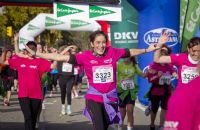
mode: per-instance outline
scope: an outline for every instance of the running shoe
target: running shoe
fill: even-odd
[[[151,105],[149,105],[145,110],[145,115],[148,116],[150,115],[151,111]]]
[[[67,111],[67,115],[71,115],[72,111],[71,113],[71,106],[69,104],[67,107],[66,113]]]
[[[65,115],[66,113],[65,108],[66,110],[65,105],[62,105],[61,112],[62,115]]]

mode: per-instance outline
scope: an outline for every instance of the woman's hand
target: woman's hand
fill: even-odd
[[[157,46],[157,44],[151,44],[146,50],[145,52],[150,52],[156,50],[160,48],[161,47]]]
[[[169,38],[170,34],[168,31],[164,31],[163,34],[162,32],[158,41],[158,45],[161,46],[167,42],[168,40],[169,42]]]
[[[169,39],[170,33],[166,31],[163,33],[161,33],[161,35],[159,39],[157,44],[151,44],[146,50],[146,52],[150,52],[161,48],[161,46],[167,42],[168,40],[169,42]]]

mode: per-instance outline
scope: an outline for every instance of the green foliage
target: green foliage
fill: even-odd
[[[3,8],[3,12],[4,13],[0,14],[0,38],[3,37],[4,39],[8,39],[8,37],[6,35],[6,27],[8,26],[12,26],[14,33],[19,32],[19,30],[31,20],[35,17],[40,13],[53,13],[53,9],[52,8],[40,7],[33,7],[15,6],[7,6]],[[46,44],[49,46],[57,47],[74,43],[78,45],[82,50],[88,49],[89,46],[88,37],[90,33],[91,32],[71,32],[67,31],[51,30],[47,30],[43,32],[38,36],[36,37],[36,41],[39,42],[43,43],[41,44]]]

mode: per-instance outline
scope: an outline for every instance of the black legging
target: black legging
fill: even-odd
[[[108,115],[104,107],[104,104],[102,103],[96,102],[92,100],[86,100],[86,106],[91,117],[93,125],[94,130],[107,130],[109,126],[110,123]],[[118,107],[117,105],[113,105],[113,106],[115,109],[116,111]]]
[[[12,78],[8,79],[4,78],[3,81],[4,90],[7,91],[11,91],[11,87],[12,87],[14,83],[14,79]]]
[[[21,107],[22,112],[23,112],[25,123],[25,130],[35,130],[35,127],[38,114],[40,110],[41,103],[41,99],[34,99],[26,97],[22,98],[19,98],[19,103]]]
[[[61,75],[59,77],[59,84],[61,91],[61,103],[64,104],[65,104],[66,92],[67,94],[67,104],[70,105],[71,105],[71,93],[73,86],[75,78],[74,76],[67,76],[69,77]]]
[[[50,86],[49,89],[51,92],[53,90],[53,86],[56,87],[58,78],[59,78],[59,75],[57,74],[51,74],[51,73],[47,76],[50,76],[51,80],[51,85],[48,86]]]

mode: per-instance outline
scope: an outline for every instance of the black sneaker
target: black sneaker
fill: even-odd
[[[151,111],[151,106],[148,106],[145,110],[145,115],[148,116],[150,115],[152,110]]]

